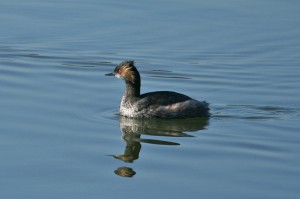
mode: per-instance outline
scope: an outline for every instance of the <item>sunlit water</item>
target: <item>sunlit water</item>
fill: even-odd
[[[300,21],[299,2],[290,0],[281,1],[161,1],[145,3],[138,1],[23,1],[14,0],[0,3],[0,124],[0,198],[73,198],[207,198],[299,198],[300,168],[300,127],[299,122],[300,100]],[[125,59],[134,59],[142,77],[142,93],[157,90],[171,90],[184,93],[194,98],[210,102],[212,117],[180,120],[137,120],[119,117],[117,113],[124,86],[123,81],[103,75],[113,70],[116,64]]]

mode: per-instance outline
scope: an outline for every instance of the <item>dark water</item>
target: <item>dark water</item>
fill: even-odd
[[[148,3],[137,1],[65,1],[24,1],[13,0],[0,3],[0,148],[0,198],[127,198],[131,197],[158,198],[299,198],[300,168],[300,115],[300,66],[300,2],[291,0],[281,1],[152,1]],[[124,91],[124,84],[120,80],[103,76],[124,59],[134,59],[142,77],[142,93],[157,90],[172,90],[184,93],[198,99],[210,102],[212,117],[208,119],[162,120],[137,120],[121,118],[117,115],[120,99]]]

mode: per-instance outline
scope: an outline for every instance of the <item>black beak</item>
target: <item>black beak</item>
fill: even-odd
[[[114,72],[110,73],[104,75],[108,76],[115,76],[116,73]]]

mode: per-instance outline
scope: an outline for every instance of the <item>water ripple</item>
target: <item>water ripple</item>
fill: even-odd
[[[259,120],[278,119],[285,119],[292,118],[298,115],[299,113],[299,109],[297,108],[286,107],[274,106],[267,106],[249,105],[245,105],[231,104],[233,105],[228,105],[216,107],[214,107],[213,117],[221,119],[222,118],[246,119],[249,120]]]

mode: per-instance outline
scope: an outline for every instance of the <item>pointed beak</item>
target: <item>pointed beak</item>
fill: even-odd
[[[104,75],[106,76],[115,76],[117,74],[114,72],[110,73]]]

